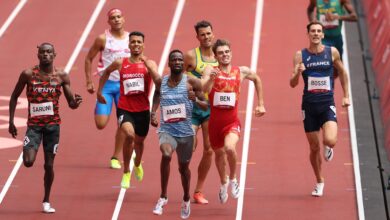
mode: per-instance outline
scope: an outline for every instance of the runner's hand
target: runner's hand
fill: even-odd
[[[79,107],[79,106],[82,102],[82,98],[79,94],[75,94],[74,99],[70,104],[70,108],[75,109]]]
[[[17,129],[13,122],[11,122],[10,121],[8,130],[10,134],[11,134],[13,138],[16,138],[17,134]]]
[[[342,102],[342,107],[346,107],[350,106],[350,102],[349,98],[347,98],[343,97]]]
[[[150,122],[153,127],[157,127],[158,125],[157,116],[156,118],[156,113],[155,112],[151,112],[150,116],[151,118]]]
[[[107,104],[107,103],[104,97],[101,93],[102,92],[98,92],[97,94],[97,98],[98,102],[102,103],[103,104]]]
[[[188,95],[188,99],[195,102],[196,100],[196,96],[192,86],[189,84],[187,85]]]
[[[91,94],[92,94],[96,91],[95,90],[93,82],[88,82],[87,85],[87,91]]]
[[[306,68],[305,67],[303,63],[301,62],[297,64],[296,65],[295,67],[296,73],[300,74],[304,71],[305,71]]]
[[[255,115],[256,117],[260,117],[263,116],[266,112],[264,105],[258,105],[257,107],[256,105],[255,111]]]

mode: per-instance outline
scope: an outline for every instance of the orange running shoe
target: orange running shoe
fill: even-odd
[[[194,200],[195,203],[202,204],[208,204],[208,201],[201,192],[195,192],[193,196]]]

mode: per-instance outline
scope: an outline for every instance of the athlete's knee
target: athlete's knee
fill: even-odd
[[[334,137],[330,138],[325,138],[323,142],[324,144],[324,145],[333,147],[334,146],[336,145],[337,141],[337,137]]]
[[[35,162],[28,159],[24,159],[23,162],[24,166],[28,168],[28,167],[32,167],[34,163]]]
[[[172,157],[171,156],[169,153],[165,152],[163,152],[162,155],[162,159],[163,161],[167,161],[170,162]]]
[[[225,145],[225,150],[226,154],[232,156],[236,154],[235,146],[231,145],[227,145],[226,147]]]
[[[187,175],[190,171],[188,165],[180,165],[179,167],[179,171],[182,176]]]
[[[106,126],[106,124],[102,124],[96,123],[96,128],[99,130],[103,130]]]
[[[212,157],[213,151],[210,146],[209,148],[205,148],[203,152],[203,157]]]
[[[44,166],[44,168],[46,172],[50,172],[53,171],[53,164],[51,163],[45,163]]]

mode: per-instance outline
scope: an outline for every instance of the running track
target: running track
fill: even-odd
[[[305,33],[306,16],[305,11],[306,0],[283,1],[279,0],[265,0],[263,8],[259,56],[257,68],[263,80],[267,113],[263,118],[253,118],[250,131],[249,153],[246,177],[246,186],[241,219],[357,219],[358,215],[347,113],[345,109],[338,108],[339,126],[339,140],[334,161],[323,165],[326,185],[324,198],[311,198],[310,193],[315,181],[308,159],[308,148],[303,131],[300,113],[300,103],[302,84],[295,89],[289,88],[288,83],[291,71],[292,58],[295,51],[307,45]],[[0,219],[111,219],[120,189],[121,172],[107,169],[110,155],[111,157],[115,125],[113,121],[104,131],[97,131],[94,126],[93,113],[95,97],[85,92],[83,65],[86,52],[96,36],[107,28],[105,12],[112,7],[118,7],[124,10],[127,30],[139,30],[145,33],[145,54],[156,61],[160,61],[174,13],[178,2],[169,0],[159,1],[148,0],[135,2],[113,0],[106,2],[70,72],[73,91],[80,93],[85,99],[80,109],[73,111],[67,108],[65,99],[62,99],[61,112],[63,120],[60,149],[55,164],[56,178],[52,189],[51,202],[57,210],[55,216],[45,215],[40,212],[43,193],[43,159],[41,150],[33,169],[20,168],[0,207]],[[55,62],[58,67],[65,67],[99,0],[74,1],[55,1],[35,0],[27,2],[0,40],[0,65],[2,72],[0,96],[9,96],[21,70],[37,63],[35,45],[45,41],[54,43],[58,55]],[[171,48],[179,48],[185,51],[197,46],[193,26],[198,20],[205,19],[210,20],[214,26],[216,37],[229,39],[232,44],[234,64],[251,66],[256,7],[256,0],[242,0],[240,6],[233,1],[186,0]],[[172,161],[171,175],[168,191],[169,203],[164,210],[163,216],[155,217],[151,211],[159,195],[159,168],[160,154],[155,129],[151,128],[146,144],[144,159],[145,178],[142,184],[132,180],[132,188],[126,192],[119,214],[119,219],[179,219],[179,211],[182,193],[175,157]],[[236,219],[238,201],[231,199],[224,205],[218,204],[217,195],[219,186],[216,169],[213,164],[208,177],[204,191],[211,203],[206,206],[192,205],[191,219]],[[0,186],[5,184],[20,154],[20,148],[0,149]],[[0,9],[0,24],[2,25],[19,1],[13,0],[3,0]],[[240,105],[240,118],[244,128],[247,99],[247,84],[243,84]],[[197,150],[192,161],[192,190],[195,185],[201,150]],[[0,138],[10,138],[7,129],[1,128]],[[340,87],[338,82],[335,102],[340,105]],[[18,109],[16,117],[26,117],[26,109]],[[26,128],[20,126],[18,140],[22,140]],[[237,149],[241,159],[242,138]],[[1,109],[0,116],[7,116],[9,111]],[[0,106],[9,105],[6,100],[0,99]],[[219,8],[221,3],[225,4],[224,9]]]

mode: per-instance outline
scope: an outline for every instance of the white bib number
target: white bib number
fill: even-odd
[[[124,93],[126,95],[136,94],[139,93],[144,92],[144,78],[131,78],[123,81]]]
[[[44,103],[30,103],[30,113],[31,117],[41,116],[48,115],[54,115],[53,103],[51,102],[46,102]]]
[[[310,92],[321,91],[329,91],[331,90],[330,85],[330,78],[328,77],[308,77],[308,91]]]
[[[236,95],[233,91],[233,93],[215,92],[214,97],[214,98],[213,102],[215,107],[224,108],[234,108],[236,100]]]
[[[338,19],[336,19],[332,21],[327,21],[325,16],[326,15],[322,14],[318,17],[320,18],[320,22],[321,22],[325,29],[329,29],[338,27],[339,23]]]
[[[175,122],[182,121],[186,119],[186,111],[185,104],[180,104],[176,105],[164,106],[162,108],[163,114],[163,118],[164,122],[170,123]]]

